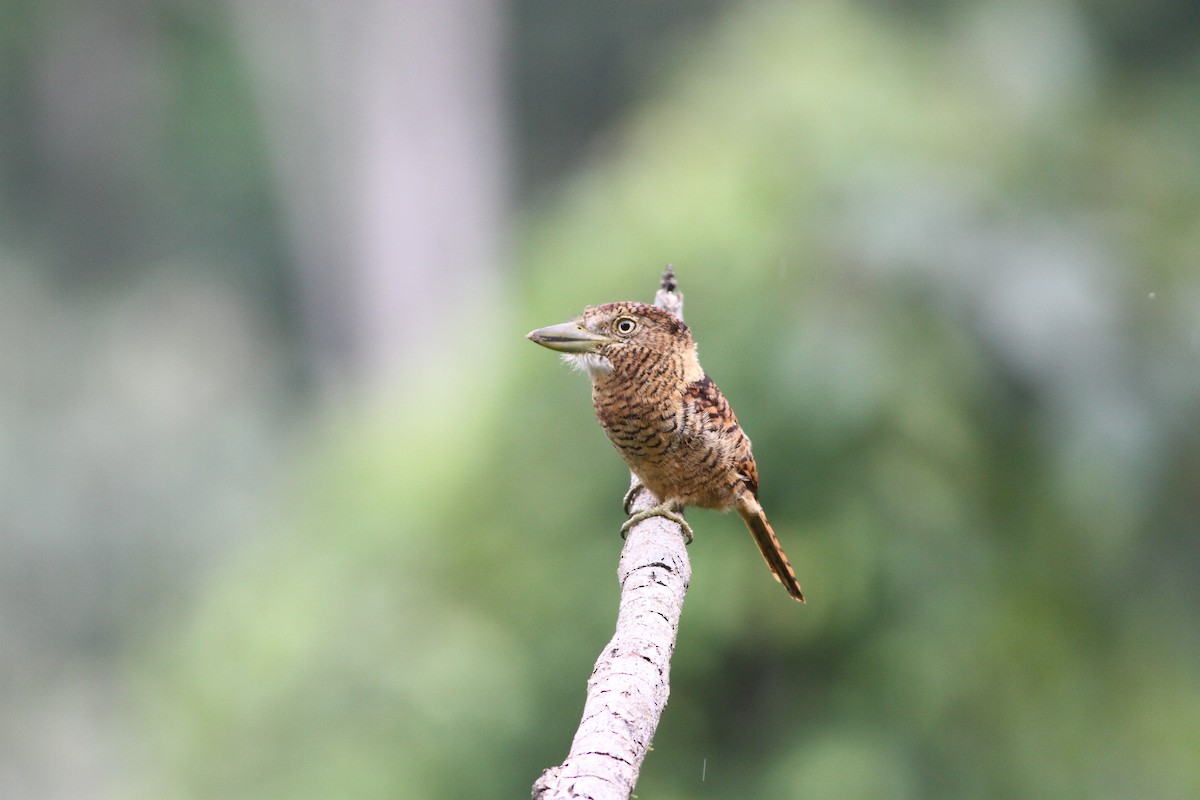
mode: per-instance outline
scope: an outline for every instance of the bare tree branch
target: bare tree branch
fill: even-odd
[[[566,800],[577,797],[592,800],[626,800],[631,794],[669,695],[669,673],[683,601],[690,578],[690,565],[681,526],[663,517],[655,515],[630,528],[617,569],[621,595],[615,634],[599,656],[588,684],[583,716],[567,758],[561,765],[545,770],[533,786],[533,800]],[[678,292],[672,268],[667,266],[654,304],[682,317],[682,295]],[[645,510],[660,503],[647,489],[640,488],[631,502],[630,511]]]

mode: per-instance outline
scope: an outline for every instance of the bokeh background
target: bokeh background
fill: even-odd
[[[236,0],[7,0],[0,9],[0,790],[4,798],[463,798],[524,796],[538,772],[565,756],[592,663],[613,628],[624,470],[592,419],[585,381],[522,336],[600,301],[652,298],[662,265],[674,263],[704,359],[756,443],[763,499],[812,600],[798,608],[769,577],[737,518],[695,511],[694,573],[674,662],[672,696],[637,792],[652,798],[1198,798],[1200,791],[1200,14],[1193,0],[861,0],[563,3],[546,0]]]

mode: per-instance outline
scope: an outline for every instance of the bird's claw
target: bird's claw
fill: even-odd
[[[682,515],[672,504],[664,503],[638,512],[631,515],[621,528],[622,539],[626,538],[630,529],[639,523],[654,516],[660,516],[679,525],[685,538],[685,544],[690,544],[694,538],[693,531]],[[634,488],[641,488],[640,485]]]
[[[624,496],[622,505],[624,512],[628,515],[632,514],[631,507],[637,495],[644,487],[640,480],[634,480],[630,488]]]

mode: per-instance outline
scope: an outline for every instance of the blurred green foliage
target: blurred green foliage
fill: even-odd
[[[1194,89],[1185,77],[1105,78],[1081,20],[1067,5],[956,8],[935,26],[838,2],[741,6],[679,52],[655,96],[615,131],[610,147],[529,219],[516,289],[481,321],[480,349],[422,372],[391,403],[338,425],[313,450],[276,530],[220,574],[179,638],[131,663],[152,765],[147,794],[187,797],[522,797],[540,770],[562,760],[581,709],[585,680],[615,618],[619,502],[627,476],[592,419],[584,380],[523,340],[524,332],[606,300],[651,298],[663,262],[674,261],[704,360],[756,443],[764,502],[812,601],[797,608],[770,578],[736,518],[695,512],[694,573],[674,661],[672,697],[638,787],[639,797],[973,798],[1000,797],[1186,798],[1200,795],[1200,567],[1196,510],[1200,486],[1200,280],[1200,169]]]

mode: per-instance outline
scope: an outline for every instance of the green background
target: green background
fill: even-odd
[[[1188,798],[1200,796],[1200,70],[1195,13],[1172,3],[863,3],[807,2],[616,5],[602,21],[533,1],[510,7],[519,219],[490,319],[444,317],[448,328],[474,330],[477,346],[414,369],[396,390],[330,407],[313,391],[253,107],[218,13],[188,3],[160,4],[172,137],[114,155],[96,181],[121,201],[101,204],[63,183],[68,168],[39,162],[26,72],[38,34],[59,23],[38,5],[10,4],[2,49],[6,69],[0,303],[9,532],[4,570],[5,741],[62,717],[46,736],[71,764],[73,714],[104,720],[111,795],[142,797],[523,797],[541,770],[563,760],[582,707],[585,682],[615,619],[624,469],[592,418],[585,381],[523,335],[602,301],[652,298],[663,264],[674,263],[703,362],[755,443],[763,502],[810,599],[799,607],[771,579],[737,517],[693,511],[692,578],[673,664],[671,698],[637,788],[639,798]],[[125,502],[111,507],[69,466],[102,457]],[[186,416],[157,416],[149,395],[213,392]],[[150,345],[178,336],[200,381],[174,383],[176,362]],[[587,112],[555,121],[555,98],[590,85]],[[568,30],[580,39],[559,64],[548,59],[544,43]],[[228,332],[211,291],[240,309]],[[34,775],[18,747],[7,769]]]

